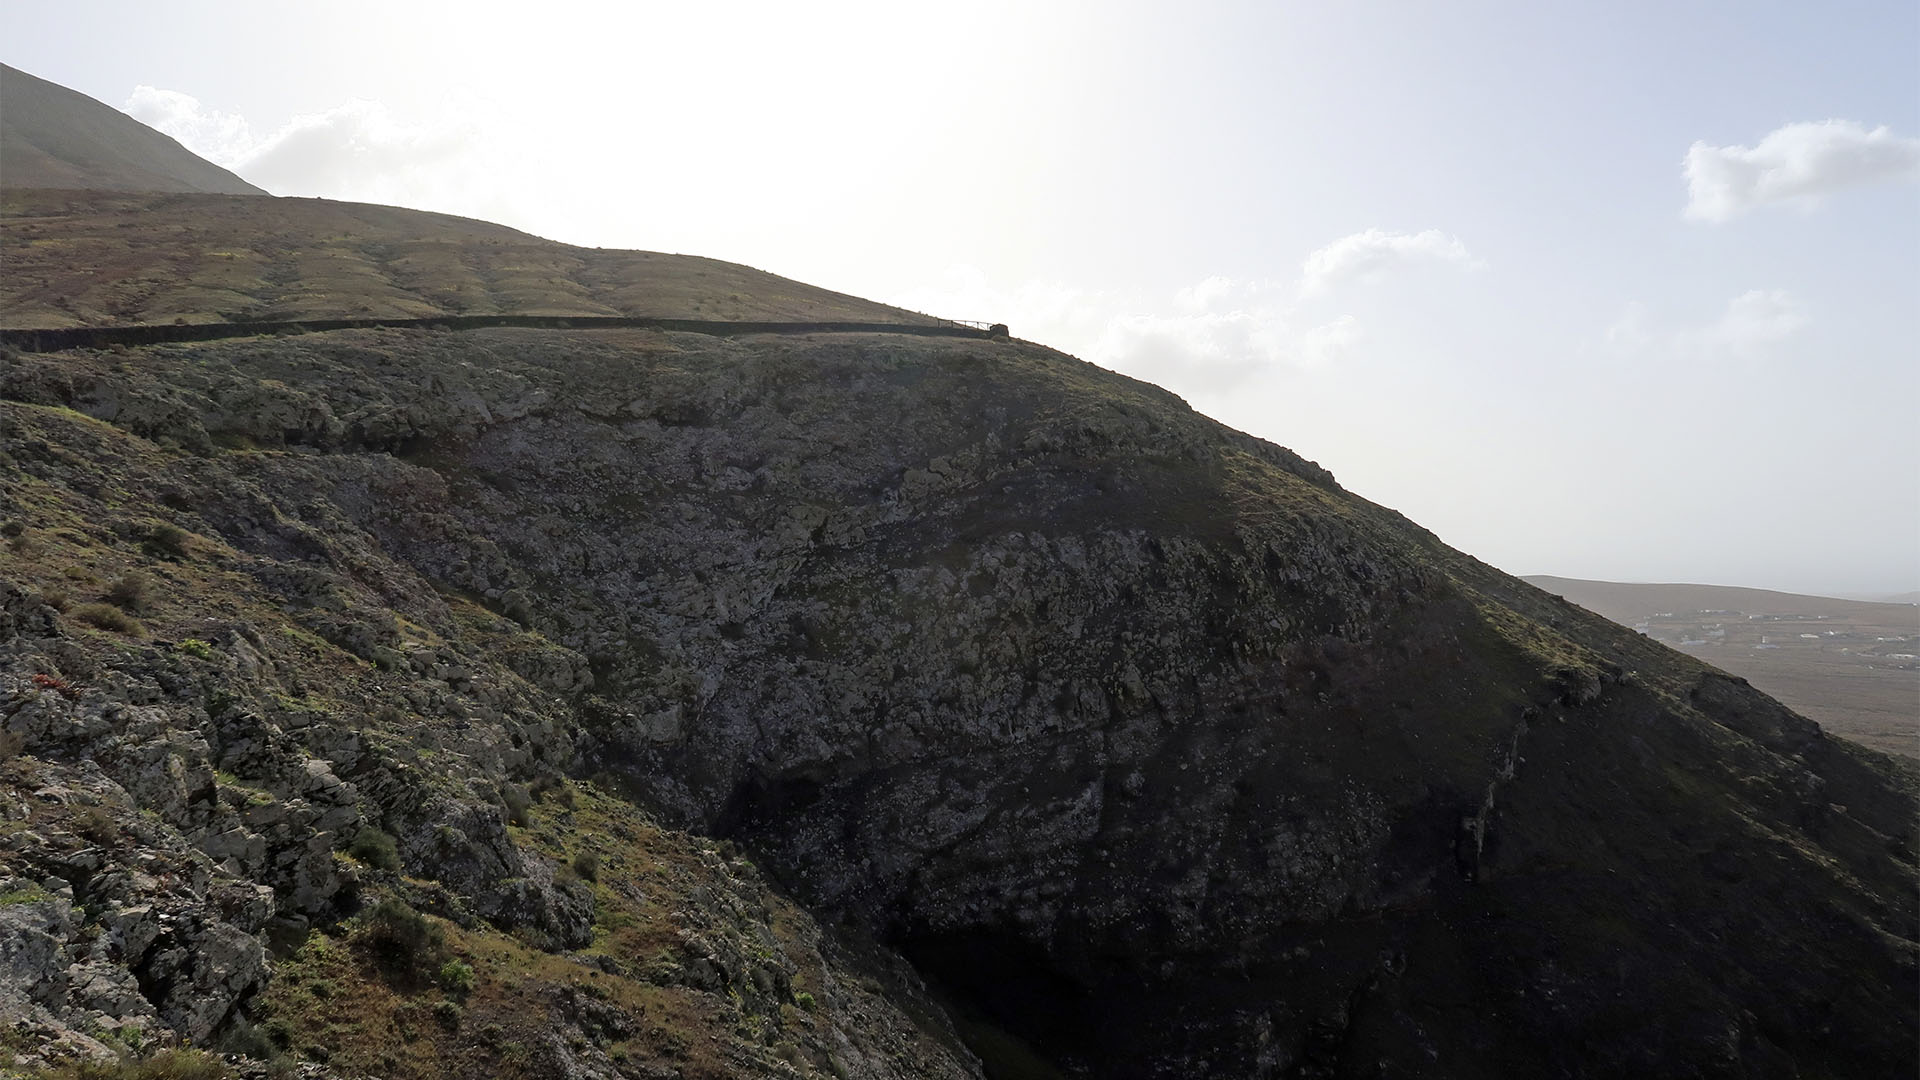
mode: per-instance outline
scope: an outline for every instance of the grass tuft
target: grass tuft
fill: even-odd
[[[90,603],[74,608],[70,614],[79,621],[97,628],[136,637],[145,637],[145,627],[139,620],[118,607],[103,603]]]

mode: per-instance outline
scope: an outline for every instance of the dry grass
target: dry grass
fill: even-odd
[[[137,638],[146,636],[146,629],[142,622],[119,607],[103,603],[91,603],[76,607],[70,613],[71,617],[90,626]]]
[[[191,1050],[165,1050],[141,1061],[93,1062],[62,1067],[43,1074],[46,1080],[232,1080],[235,1072],[218,1058],[203,1052]]]
[[[0,326],[19,327],[354,318],[424,318],[463,314],[613,315],[752,320],[934,321],[904,311],[718,260],[660,253],[577,248],[480,221],[404,209],[309,199],[34,190],[10,190],[0,196],[0,247],[7,251],[8,270],[0,284]]]

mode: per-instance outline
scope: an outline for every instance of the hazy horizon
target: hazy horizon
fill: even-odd
[[[383,202],[481,217],[569,243],[699,253],[947,317],[1005,321],[1019,335],[1170,388],[1210,415],[1316,459],[1359,495],[1400,510],[1451,544],[1515,574],[1742,586],[1827,595],[1890,595],[1920,587],[1920,485],[1914,481],[1913,405],[1920,400],[1920,79],[1911,63],[1920,14],[1912,4],[1699,4],[1676,9],[1364,6],[989,4],[954,12],[872,5],[593,8],[421,5],[282,10],[210,2],[135,9],[74,2],[10,8],[7,63],[115,105],[273,193]]]

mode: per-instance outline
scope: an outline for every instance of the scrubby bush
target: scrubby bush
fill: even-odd
[[[402,868],[395,837],[377,828],[365,827],[358,832],[347,848],[348,854],[368,865],[384,871],[397,871]]]
[[[435,972],[444,960],[445,938],[442,929],[400,899],[389,896],[363,915],[360,931],[361,939],[377,961],[392,974],[421,975],[427,972]]]
[[[206,641],[195,638],[190,638],[180,642],[176,647],[179,652],[200,660],[211,660],[214,656],[213,647]]]
[[[118,839],[120,831],[119,827],[107,810],[98,806],[89,806],[78,811],[72,819],[72,828],[76,834],[96,844],[110,844]]]
[[[102,629],[135,637],[145,636],[145,627],[139,620],[120,608],[105,603],[90,603],[74,608],[70,614],[80,622]]]
[[[187,553],[192,534],[186,530],[169,523],[164,523],[149,530],[142,541],[142,547],[148,554],[163,558],[179,558]]]
[[[529,809],[532,803],[532,796],[525,788],[515,784],[502,785],[500,791],[501,801],[508,820],[511,824],[522,826],[530,825]]]
[[[158,525],[145,531],[147,535],[140,538],[140,550],[159,559],[178,559],[186,554],[186,548],[194,535],[178,525]]]
[[[575,855],[571,862],[572,869],[579,877],[589,881],[597,881],[600,869],[600,857],[597,853],[583,851]]]
[[[117,579],[107,591],[106,598],[110,603],[129,611],[143,611],[151,604],[153,589],[151,579],[141,572],[135,571],[126,574]]]
[[[436,981],[443,991],[451,995],[462,997],[471,992],[475,985],[475,972],[472,966],[459,960],[449,960],[442,964],[436,975]]]
[[[220,1042],[220,1048],[224,1053],[240,1055],[262,1061],[270,1061],[279,1056],[279,1049],[261,1028],[242,1020],[235,1024]]]

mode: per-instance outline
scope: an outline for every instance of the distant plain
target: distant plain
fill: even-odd
[[[1679,584],[1627,584],[1532,575],[1524,580],[1741,678],[1831,731],[1881,751],[1920,758],[1920,623],[1920,609],[1911,604],[1866,602],[1732,587]]]

